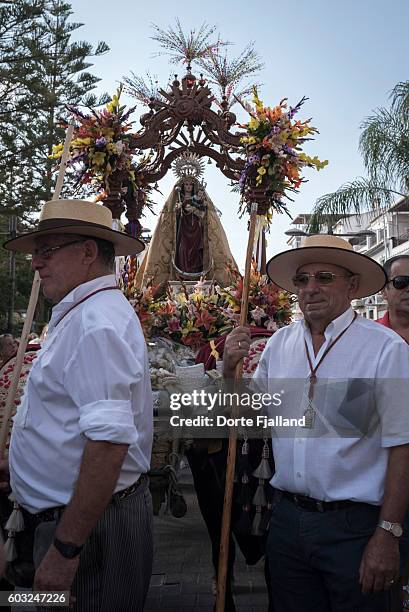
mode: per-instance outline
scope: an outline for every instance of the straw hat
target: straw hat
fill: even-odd
[[[347,241],[334,235],[327,235],[320,234],[309,236],[304,239],[300,248],[285,251],[274,256],[267,264],[267,273],[271,280],[282,288],[293,293],[297,290],[292,281],[293,277],[301,266],[311,263],[331,264],[343,267],[351,272],[360,276],[359,288],[353,298],[362,298],[376,293],[382,289],[387,281],[387,277],[382,267],[372,259],[354,251],[352,245]]]
[[[116,255],[128,255],[140,253],[146,247],[141,241],[127,234],[112,229],[112,213],[107,207],[89,201],[60,199],[51,201],[45,203],[41,212],[37,229],[33,231],[7,241],[3,246],[8,250],[29,253],[33,253],[36,247],[35,241],[38,237],[53,234],[77,234],[93,238],[97,238],[112,242]]]

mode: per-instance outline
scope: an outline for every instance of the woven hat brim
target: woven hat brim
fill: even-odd
[[[101,225],[89,223],[75,224],[71,225],[56,225],[49,229],[37,230],[9,240],[3,244],[4,248],[11,251],[19,251],[25,253],[32,254],[37,247],[35,242],[38,237],[54,234],[78,234],[84,236],[106,240],[112,243],[117,256],[124,255],[135,255],[144,250],[145,245],[142,241],[127,234],[106,227]]]
[[[313,263],[331,264],[343,267],[360,276],[359,288],[352,299],[367,297],[380,291],[386,285],[387,277],[382,266],[366,255],[340,248],[328,247],[302,247],[279,253],[267,262],[267,273],[271,280],[280,287],[292,293],[296,293],[296,288],[291,280],[302,265]]]

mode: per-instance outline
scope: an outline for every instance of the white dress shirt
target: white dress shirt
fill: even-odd
[[[350,500],[382,505],[389,447],[409,443],[409,346],[394,331],[359,316],[324,358],[317,371],[317,384],[313,401],[320,411],[311,430],[299,427],[285,433],[273,430],[272,440],[276,471],[270,483],[278,489],[312,497],[323,501]],[[305,339],[314,368],[328,346],[353,320],[354,312],[350,308],[326,327],[325,341],[315,357],[309,326],[302,320],[279,330],[269,339],[254,376],[257,380],[257,386],[265,385],[275,393],[280,385],[287,391],[293,382],[293,393],[283,394],[281,407],[275,410],[284,417],[302,417],[307,407],[310,369],[305,348]],[[367,433],[369,421],[373,428]]]
[[[83,453],[87,440],[100,441],[130,445],[120,472],[115,491],[128,487],[150,468],[153,420],[151,386],[146,346],[138,318],[127,300],[119,290],[107,290],[96,294],[74,308],[58,323],[61,316],[86,296],[101,288],[116,285],[115,276],[107,275],[79,285],[53,308],[47,337],[32,367],[21,404],[14,419],[9,455],[11,486],[18,502],[30,512],[35,513],[48,508],[66,504],[70,501],[78,476]]]

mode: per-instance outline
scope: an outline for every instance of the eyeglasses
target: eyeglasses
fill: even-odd
[[[84,240],[74,240],[76,241],[71,241],[63,244],[51,247],[43,247],[35,250],[32,257],[40,257],[47,260],[50,259],[55,252],[65,247],[84,242]]]
[[[392,279],[389,280],[388,283],[392,283],[394,288],[398,290],[406,289],[409,285],[409,276],[403,275],[400,276],[397,276]]]
[[[314,278],[319,285],[327,285],[333,282],[335,278],[347,278],[347,275],[338,275],[331,272],[323,271],[318,271],[313,274],[305,273],[299,273],[292,277],[293,284],[297,287],[307,287],[310,278]]]

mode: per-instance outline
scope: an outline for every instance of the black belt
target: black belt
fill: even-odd
[[[125,489],[121,491],[119,491],[113,495],[112,500],[117,500],[115,501],[121,500],[129,496],[135,492],[138,488],[138,487],[144,483],[148,480],[148,477],[145,473],[140,475],[139,480],[134,483]]]
[[[66,506],[59,506],[57,507],[47,509],[35,514],[32,514],[22,507],[21,508],[24,517],[26,528],[34,527],[43,522],[48,522],[56,520],[58,521],[65,510]],[[134,483],[125,489],[117,492],[112,497],[111,502],[125,499],[136,491],[140,485],[147,481],[147,474],[141,474],[137,482]]]
[[[282,491],[283,497],[294,503],[298,507],[309,511],[322,512],[338,510],[356,505],[362,503],[349,500],[329,501],[322,501],[309,497]]]

